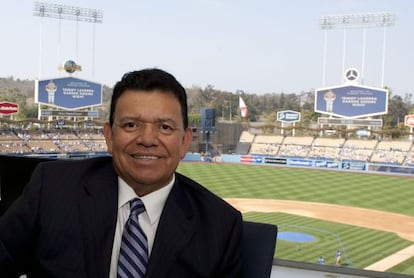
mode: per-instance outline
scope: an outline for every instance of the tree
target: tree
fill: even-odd
[[[402,97],[398,95],[395,95],[390,98],[388,105],[388,112],[383,118],[384,123],[383,124],[384,128],[390,128],[397,127],[402,123],[404,122],[404,117],[408,114],[409,110],[409,104],[407,104],[403,101]]]

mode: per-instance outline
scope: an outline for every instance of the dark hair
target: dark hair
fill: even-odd
[[[173,94],[179,102],[181,107],[184,128],[188,128],[188,119],[187,96],[184,87],[178,82],[174,76],[167,72],[159,69],[152,68],[150,69],[145,69],[137,71],[132,71],[124,74],[121,80],[116,83],[114,87],[111,101],[109,122],[112,127],[114,120],[114,115],[118,99],[125,91],[130,90],[152,91],[157,90],[167,93]]]

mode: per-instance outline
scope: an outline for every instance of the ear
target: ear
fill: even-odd
[[[187,128],[185,131],[182,141],[182,146],[180,155],[182,160],[184,157],[190,147],[193,137],[193,132],[191,128]]]
[[[107,147],[108,152],[111,153],[112,153],[112,130],[110,125],[108,121],[107,124],[106,122],[103,128],[103,131]]]

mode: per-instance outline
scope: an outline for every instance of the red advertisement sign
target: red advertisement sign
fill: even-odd
[[[10,114],[14,114],[18,112],[18,104],[9,102],[0,102],[0,114],[4,114],[8,115]]]
[[[240,162],[245,163],[253,163],[254,159],[252,155],[242,155],[240,158]]]
[[[410,115],[406,115],[405,118],[405,125],[407,126],[414,127],[414,114]]]

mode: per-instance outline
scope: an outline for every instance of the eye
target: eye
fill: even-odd
[[[127,131],[133,131],[137,130],[137,129],[139,126],[140,125],[135,122],[131,121],[123,123],[119,126],[121,126],[121,128]]]
[[[162,124],[161,124],[159,128],[161,132],[161,133],[166,134],[170,134],[175,130],[175,126],[174,128],[173,126],[169,124],[164,123]]]

